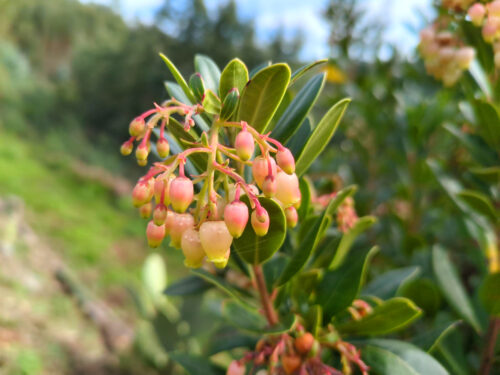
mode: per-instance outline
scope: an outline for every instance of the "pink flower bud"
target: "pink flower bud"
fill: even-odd
[[[167,209],[165,205],[160,203],[161,204],[157,204],[154,210],[153,215],[153,220],[156,225],[164,225],[167,217]]]
[[[168,141],[164,138],[160,138],[157,142],[156,144],[156,148],[159,156],[161,157],[159,158],[165,158],[168,156],[170,149]]]
[[[147,145],[145,145],[141,143],[136,149],[136,153],[135,154],[136,158],[138,161],[142,161],[147,160],[148,155],[149,153]]]
[[[169,211],[167,218],[167,224],[171,226],[169,226],[169,232],[171,239],[171,245],[176,248],[180,248],[181,246],[182,235],[186,230],[194,227],[194,219],[192,215],[187,213],[179,214]],[[170,216],[173,218],[169,220]]]
[[[265,209],[261,209],[261,211],[257,213],[258,209],[257,209],[252,212],[251,219],[251,224],[257,236],[264,236],[268,233],[270,223],[269,216],[266,210]]]
[[[146,166],[147,164],[147,159],[143,160],[141,160],[137,159],[137,164],[142,167]]]
[[[461,47],[463,48],[459,48],[456,52],[456,60],[461,69],[467,69],[474,58],[475,54],[475,50],[471,47]]]
[[[257,184],[261,190],[265,179],[269,175],[276,176],[276,163],[273,158],[269,158],[270,162],[265,158],[261,156],[255,158],[252,165],[252,170],[253,176]],[[271,168],[268,167],[270,163]]]
[[[289,228],[293,228],[297,225],[298,219],[298,214],[296,208],[292,206],[290,206],[284,210],[285,212],[286,219],[287,223],[287,225]]]
[[[270,198],[274,196],[276,193],[277,186],[275,177],[271,176],[269,176],[265,178],[265,179],[262,186],[262,190],[265,196]]]
[[[131,136],[136,137],[140,136],[145,130],[145,120],[139,117],[135,117],[131,122],[129,126],[129,132]]]
[[[224,220],[228,230],[234,238],[239,238],[242,234],[247,224],[249,218],[249,214],[247,205],[240,201],[235,201],[225,206],[224,214]]]
[[[123,156],[127,156],[131,154],[133,150],[133,143],[129,141],[125,141],[121,146],[120,151]]]
[[[491,43],[494,39],[497,34],[498,28],[498,23],[494,20],[496,19],[489,18],[483,26],[482,30],[482,34],[483,38],[487,43]]]
[[[288,207],[293,205],[298,202],[301,198],[298,179],[296,175],[294,174],[289,175],[283,172],[279,172],[276,177],[277,187],[276,198],[282,203],[284,207]]]
[[[147,241],[148,239],[148,245],[153,248],[160,246],[165,236],[165,228],[163,225],[159,226],[157,225],[152,221],[151,220],[148,224],[146,231]]]
[[[184,264],[188,267],[193,268],[197,268],[201,267],[205,254],[203,249],[198,231],[193,228],[188,228],[190,229],[185,230],[182,236],[181,243],[181,248],[183,253],[185,257]]]
[[[226,375],[245,375],[246,370],[244,365],[235,360],[233,360],[230,364],[227,371]]]
[[[170,204],[169,191],[171,181],[176,178],[174,175],[170,175],[166,178],[165,175],[159,175],[156,179],[154,186],[154,195],[156,203],[162,203],[167,206]],[[163,202],[161,198],[163,193]]]
[[[487,5],[488,9],[488,15],[491,16],[496,17],[500,17],[500,2],[499,0],[495,0]],[[480,4],[474,4],[477,5],[482,5]]]
[[[205,221],[200,227],[199,232],[202,246],[208,258],[212,262],[221,262],[227,259],[226,255],[228,250],[229,250],[233,239],[224,221]]]
[[[189,206],[193,200],[194,194],[194,190],[192,181],[186,177],[180,176],[173,180],[170,184],[169,193],[171,204],[174,210],[181,213],[185,211]]]
[[[143,205],[151,200],[153,196],[153,187],[154,179],[150,179],[146,182],[140,180],[135,186],[133,190],[132,195],[133,204],[135,207],[139,207]]]
[[[151,201],[140,206],[139,209],[140,214],[141,218],[146,219],[147,219],[151,216],[152,210],[152,205]]]
[[[171,228],[172,228],[174,223],[176,219],[177,213],[173,212],[175,211],[167,210],[167,213],[164,226],[165,224],[166,235],[169,235],[170,233]]]
[[[286,148],[283,148],[277,152],[276,157],[277,163],[280,168],[287,174],[291,174],[295,172],[295,161],[293,156],[290,150]]]
[[[253,137],[248,131],[242,130],[237,134],[235,141],[235,147],[237,155],[243,160],[249,160],[252,156],[254,152],[255,145]]]
[[[469,16],[471,20],[474,25],[479,26],[481,25],[484,19],[486,12],[486,10],[484,6],[480,3],[475,3],[469,8],[468,13]]]

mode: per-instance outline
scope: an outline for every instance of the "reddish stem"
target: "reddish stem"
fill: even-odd
[[[497,337],[499,333],[500,329],[500,318],[491,317],[490,320],[487,334],[485,340],[486,341],[482,357],[479,373],[479,375],[486,375],[490,374],[491,368],[493,364],[494,360],[494,354]]]
[[[253,268],[254,273],[258,291],[260,296],[263,309],[267,320],[270,326],[275,326],[278,322],[278,318],[273,306],[270,298],[268,293],[266,284],[261,265],[254,265]]]

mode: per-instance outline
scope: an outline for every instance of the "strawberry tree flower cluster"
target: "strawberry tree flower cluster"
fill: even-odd
[[[427,72],[438,80],[442,80],[445,86],[450,86],[454,85],[469,66],[475,56],[475,50],[471,47],[465,46],[455,34],[447,30],[447,23],[443,19],[422,30],[420,34],[420,38],[419,51],[424,59]]]
[[[481,28],[482,36],[485,42],[492,44],[494,55],[494,64],[498,69],[500,66],[500,0],[496,0],[486,4],[476,2],[469,8],[467,13],[470,20],[474,25]]]
[[[166,237],[170,237],[171,246],[182,249],[187,267],[196,268],[202,266],[205,259],[222,269],[227,264],[233,239],[241,236],[249,224],[257,236],[264,236],[268,233],[270,222],[269,214],[259,201],[259,197],[275,198],[284,210],[288,226],[293,227],[297,224],[298,216],[297,212],[301,199],[298,179],[295,173],[295,161],[291,151],[267,134],[261,134],[246,122],[229,120],[236,107],[239,90],[233,89],[228,94],[222,104],[220,115],[216,116],[210,129],[188,145],[185,150],[171,155],[169,144],[165,134],[169,126],[173,126],[174,116],[181,117],[183,131],[187,133],[196,125],[194,117],[206,111],[204,95],[200,93],[200,103],[187,105],[173,98],[146,111],[131,121],[129,128],[130,137],[121,147],[122,155],[130,155],[134,149],[138,165],[147,166],[152,146],[151,137],[157,134],[156,150],[162,161],[154,162],[147,173],[139,179],[132,192],[133,203],[139,210],[143,219],[152,217],[147,225],[146,234],[150,247],[159,247]],[[205,169],[200,175],[188,175],[185,166],[190,157],[204,155]],[[250,168],[252,173],[252,181],[246,181],[243,171],[245,167]],[[194,75],[192,86],[204,85],[200,75]],[[241,200],[245,195],[247,203]]]

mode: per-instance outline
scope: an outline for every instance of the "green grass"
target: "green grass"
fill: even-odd
[[[142,259],[147,252],[144,235],[145,222],[139,218],[128,198],[117,198],[105,187],[96,182],[86,180],[76,174],[71,168],[71,158],[60,158],[61,153],[53,154],[41,144],[35,144],[12,133],[3,131],[0,140],[0,196],[16,195],[22,198],[26,205],[27,218],[33,228],[63,254],[65,260],[75,269],[94,269],[98,274],[99,282],[105,284],[130,281],[130,271],[136,276],[141,265]],[[118,246],[126,253],[123,260],[116,252]]]

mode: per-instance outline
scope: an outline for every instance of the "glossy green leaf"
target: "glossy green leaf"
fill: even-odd
[[[250,70],[249,75],[250,79],[251,79],[259,72],[263,69],[267,68],[267,67],[271,66],[272,62],[273,61],[270,60],[263,62],[255,66]]]
[[[278,282],[278,285],[283,285],[288,281],[303,268],[318,245],[323,236],[327,226],[330,222],[329,219],[336,211],[345,198],[351,195],[356,191],[357,187],[353,185],[338,192],[335,198],[330,201],[329,204],[320,217],[316,219],[308,229],[307,233],[301,241],[299,248],[292,256]]]
[[[294,156],[295,160],[298,160],[306,144],[312,133],[313,127],[310,119],[306,118],[300,126],[298,130],[285,145],[288,147]]]
[[[159,54],[163,60],[172,74],[175,80],[178,84],[182,90],[182,91],[187,98],[191,103],[195,103],[196,99],[193,94],[187,83],[173,63],[162,53]]]
[[[169,352],[169,358],[176,362],[180,365],[186,370],[188,374],[193,375],[198,375],[202,374],[207,375],[225,375],[226,371],[222,368],[214,364],[206,358],[200,356],[196,356],[191,354],[179,352]]]
[[[427,278],[420,278],[418,279],[408,280],[403,284],[402,284],[398,290],[398,296],[402,296],[410,299],[418,306],[424,310],[427,315],[431,316],[438,312],[442,302],[442,298],[441,293],[435,283],[431,280]]]
[[[483,305],[488,313],[495,316],[500,317],[500,272],[495,272],[497,273],[488,274],[482,284],[479,290],[479,297]]]
[[[200,73],[203,79],[206,88],[211,90],[215,93],[217,93],[219,88],[219,82],[221,74],[220,70],[216,64],[212,59],[208,57],[203,55],[198,54],[195,56],[194,63],[196,72]]]
[[[470,171],[489,183],[497,183],[500,179],[500,167],[498,166],[494,166],[492,167],[479,167],[471,168]]]
[[[171,296],[183,296],[203,293],[207,290],[213,286],[209,283],[197,276],[189,276],[172,283],[164,292],[165,294]]]
[[[325,74],[321,74],[312,78],[298,93],[289,105],[272,130],[271,136],[284,144],[297,131],[316,101],[324,85],[325,79]]]
[[[305,65],[301,67],[292,74],[290,84],[294,83],[299,79],[306,73],[312,69],[316,67],[324,64],[328,62],[328,59],[321,59],[309,64]]]
[[[322,326],[322,322],[323,314],[322,309],[320,305],[313,305],[309,306],[309,310],[305,318],[306,330],[316,336],[318,335],[320,331]]]
[[[480,214],[486,217],[494,223],[498,221],[498,214],[493,205],[489,197],[477,191],[469,190],[461,190],[456,196],[471,208]]]
[[[247,83],[249,79],[249,75],[248,70],[245,64],[239,59],[235,58],[228,63],[222,72],[220,79],[219,88],[219,96],[223,102],[228,92],[234,88],[237,88],[239,93],[242,93],[244,88]]]
[[[480,132],[483,138],[489,145],[495,149],[500,149],[500,117],[496,109],[489,103],[485,101],[479,100],[474,101],[474,106]]]
[[[412,340],[412,343],[416,345],[426,351],[430,353],[434,351],[439,345],[443,339],[460,325],[463,321],[455,321],[451,323],[447,322],[431,330],[427,330],[420,335],[415,336]]]
[[[213,115],[219,115],[221,108],[221,101],[213,91],[209,89],[208,88],[205,92],[204,97],[202,103],[204,109],[206,113]]]
[[[218,353],[223,352],[229,351],[238,348],[245,348],[249,350],[254,348],[257,342],[257,338],[254,335],[240,334],[236,328],[230,327],[230,330],[228,327],[224,327],[220,330],[210,336],[207,353],[207,355],[211,356]]]
[[[448,371],[433,357],[417,347],[411,344],[402,341],[389,339],[373,339],[365,341],[368,345],[362,349],[362,358],[371,368],[370,374],[379,375],[449,375]]]
[[[298,212],[299,217],[300,221],[305,220],[309,213],[309,210],[311,206],[312,183],[308,179],[307,177],[302,177],[299,181],[299,188],[301,192],[301,202]]]
[[[259,334],[281,334],[290,331],[294,326],[296,322],[295,315],[291,314],[285,318],[281,318],[279,323],[273,327],[269,327],[268,323],[262,314],[257,311],[259,310],[251,310],[243,308],[241,305],[232,301],[226,301],[223,305],[223,315],[227,322],[244,331]]]
[[[362,294],[365,295],[370,295],[378,297],[382,299],[386,299],[394,296],[397,290],[402,283],[408,280],[415,278],[420,272],[420,268],[416,266],[407,267],[391,270],[379,276],[368,283],[364,288]]]
[[[333,106],[329,110],[314,129],[298,159],[296,165],[296,174],[300,176],[305,173],[310,166],[328,144],[335,132],[346,109],[351,100],[347,98],[338,102]]]
[[[481,329],[479,321],[475,311],[456,271],[454,266],[449,259],[444,249],[438,246],[434,246],[432,253],[432,264],[435,277],[440,288],[445,298],[452,307],[457,313],[461,317],[473,327],[476,331],[480,331]]]
[[[239,121],[245,121],[259,132],[264,132],[277,109],[287,89],[290,79],[290,68],[285,64],[275,64],[259,71],[247,84],[241,94],[240,100],[240,104],[237,117]]]
[[[239,101],[239,92],[237,88],[234,88],[229,91],[224,100],[222,104],[222,107],[220,117],[221,120],[230,120],[230,119],[236,111]]]
[[[189,80],[189,86],[196,100],[196,102],[201,102],[203,98],[205,92],[205,88],[203,80],[200,74],[199,73],[195,73],[193,74],[192,74]]]
[[[322,306],[326,321],[330,321],[333,316],[349,307],[357,296],[361,288],[368,263],[378,250],[376,247],[369,250],[362,250],[348,253],[347,261],[335,270],[327,271],[324,276],[317,289],[316,303]]]
[[[381,305],[374,307],[373,311],[359,320],[352,320],[340,325],[338,328],[341,333],[359,335],[382,335],[394,332],[404,328],[410,324],[421,315],[421,310],[409,299],[400,297],[396,297],[383,302]]]
[[[354,225],[347,233],[343,234],[341,240],[330,265],[330,268],[335,269],[341,265],[352,246],[352,245],[358,236],[372,226],[377,221],[376,217],[370,216],[365,216],[358,219]]]
[[[285,240],[286,232],[286,219],[283,210],[279,204],[272,199],[266,198],[259,198],[261,204],[268,212],[270,219],[270,225],[268,233],[264,236],[257,236],[254,231],[250,223],[246,226],[245,230],[241,237],[233,240],[233,246],[243,260],[251,264],[259,264],[264,262],[272,256],[281,246]],[[248,197],[244,196],[240,199],[249,206]]]

